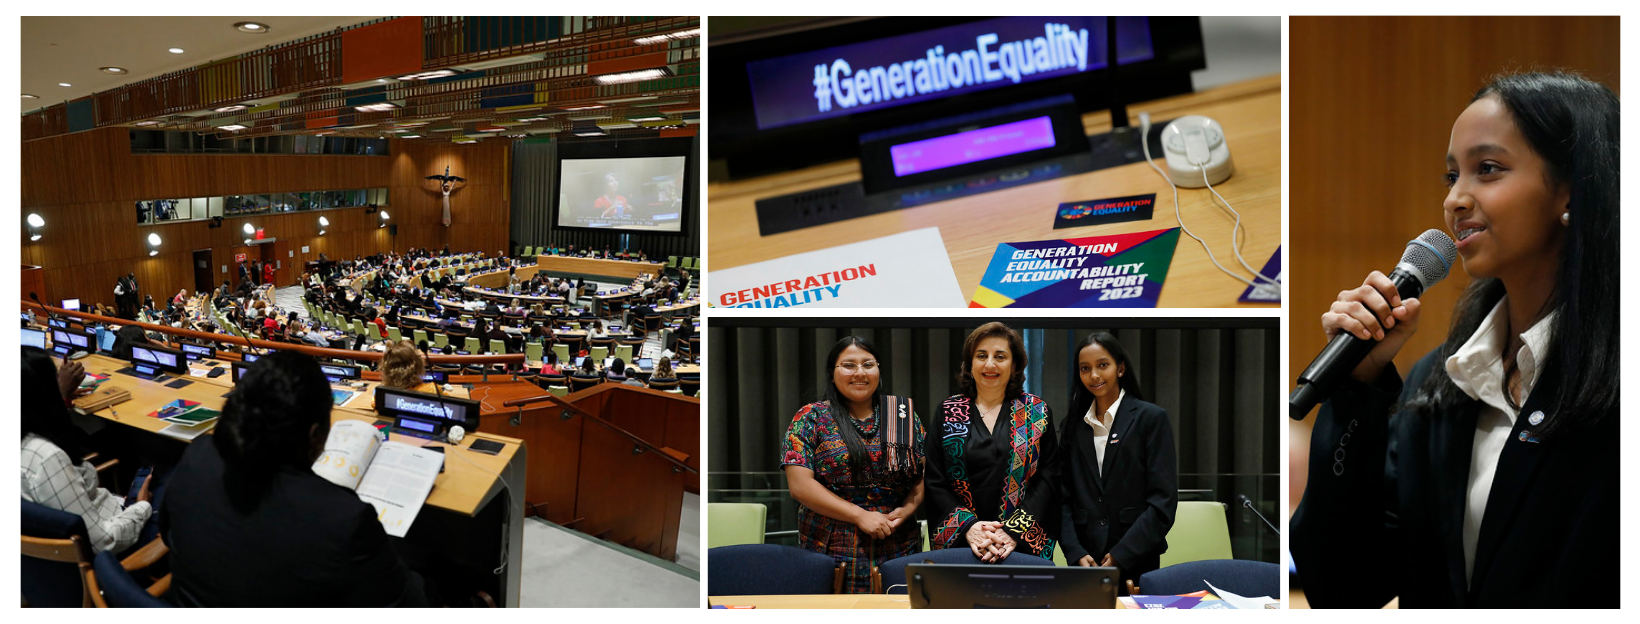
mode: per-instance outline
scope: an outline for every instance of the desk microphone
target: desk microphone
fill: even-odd
[[[1289,416],[1295,420],[1302,420],[1315,406],[1329,397],[1342,382],[1376,345],[1379,341],[1359,338],[1347,332],[1339,332],[1297,379],[1298,387],[1289,395]],[[1402,299],[1415,298],[1446,277],[1457,254],[1455,245],[1449,236],[1439,230],[1430,229],[1408,243],[1400,261],[1388,276]]]
[[[1251,511],[1258,517],[1279,537],[1281,533],[1275,526],[1256,509],[1251,500],[1244,495],[1238,495],[1237,500],[1242,506]]]

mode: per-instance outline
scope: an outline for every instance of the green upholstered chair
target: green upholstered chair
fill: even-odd
[[[614,357],[619,358],[625,363],[629,365],[633,364],[633,347],[625,344],[615,346]]]
[[[757,503],[708,503],[708,548],[745,544],[765,544],[765,532],[767,509],[765,505]]]
[[[608,357],[609,349],[607,346],[595,346],[590,348],[590,355],[595,363],[601,362]]]
[[[553,345],[553,350],[561,366],[568,366],[571,362],[571,357],[568,345],[563,343],[558,343]]]
[[[1160,556],[1160,567],[1192,561],[1226,559],[1233,558],[1227,522],[1227,512],[1225,503],[1209,501],[1181,501],[1178,506],[1174,524],[1166,536],[1168,551]]]
[[[504,340],[492,339],[489,342],[489,352],[495,354],[503,354],[507,353],[507,349]]]
[[[464,348],[469,354],[476,355],[483,353],[480,338],[470,336],[465,339]]]
[[[530,342],[525,345],[526,363],[531,364],[539,364],[542,362],[544,349],[542,343],[536,342]]]
[[[426,331],[422,329],[415,329],[412,334],[415,341],[418,346],[424,343],[431,344],[429,341],[429,337]]]

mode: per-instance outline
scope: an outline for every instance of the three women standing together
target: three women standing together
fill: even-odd
[[[1171,429],[1164,410],[1142,400],[1136,376],[1114,335],[1098,332],[1083,339],[1076,352],[1079,382],[1071,406],[1081,417],[1056,428],[1048,402],[1023,390],[1028,359],[1019,333],[995,321],[975,329],[966,339],[958,378],[960,393],[941,402],[929,437],[909,400],[883,393],[883,367],[871,343],[858,335],[845,337],[826,356],[832,375],[821,400],[799,409],[788,431],[781,461],[799,508],[799,545],[832,556],[846,567],[845,593],[870,592],[871,570],[885,561],[921,551],[922,530],[913,515],[926,498],[930,548],[968,548],[981,562],[1000,563],[1015,555],[1053,559],[1058,548],[1072,565],[1117,567],[1125,580],[1156,568],[1177,506],[1177,469]]]

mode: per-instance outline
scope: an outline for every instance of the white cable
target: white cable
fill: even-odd
[[[1179,207],[1178,188],[1171,180],[1169,176],[1156,165],[1148,149],[1148,135],[1150,124],[1148,112],[1140,112],[1141,130],[1141,145],[1148,165],[1166,180],[1172,189],[1174,198],[1176,218],[1182,230],[1202,246],[1213,263],[1224,273],[1246,284],[1250,287],[1257,288],[1256,283],[1230,271],[1219,263],[1205,240],[1191,232],[1183,222]]]
[[[1232,251],[1238,261],[1242,266],[1255,275],[1255,279],[1262,279],[1277,287],[1281,286],[1279,281],[1264,275],[1247,264],[1239,252],[1240,247],[1237,235],[1238,230],[1244,231],[1241,225],[1241,216],[1211,185],[1207,178],[1205,167],[1203,167],[1204,182],[1219,202],[1236,217],[1232,231]]]

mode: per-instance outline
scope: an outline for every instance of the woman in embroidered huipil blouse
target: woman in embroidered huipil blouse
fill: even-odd
[[[963,393],[944,400],[937,413],[936,431],[925,451],[928,458],[927,490],[930,507],[929,527],[932,548],[968,548],[985,563],[999,563],[1016,551],[1049,559],[1053,558],[1060,517],[1054,478],[1058,445],[1048,405],[1042,399],[1022,391],[1027,360],[1019,334],[1002,323],[992,322],[975,329],[965,341],[963,363],[958,377]]]
[[[872,565],[920,551],[921,529],[912,516],[923,498],[923,430],[909,400],[881,394],[881,366],[873,348],[863,337],[846,336],[833,347],[825,361],[832,366],[823,399],[799,409],[788,430],[781,461],[793,497],[799,502],[799,546],[831,556],[845,566],[846,576],[842,591],[846,593],[869,593]]]

